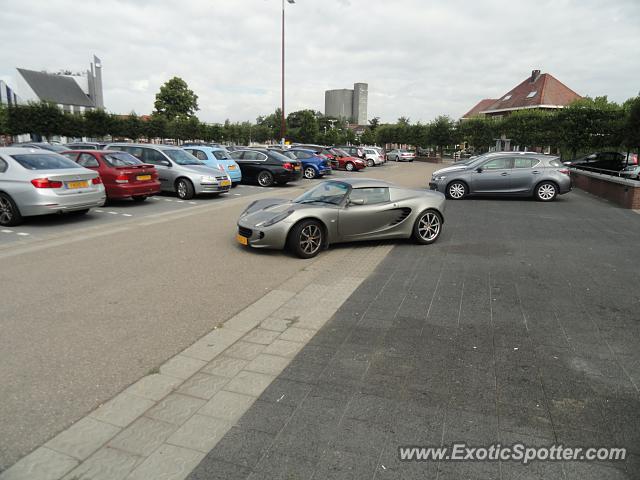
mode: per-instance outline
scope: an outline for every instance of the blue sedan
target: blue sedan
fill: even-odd
[[[230,156],[228,151],[223,148],[204,146],[188,146],[183,148],[186,151],[207,165],[222,170],[227,173],[231,179],[233,188],[235,187],[242,181],[242,174],[239,166]]]
[[[298,148],[293,148],[283,152],[284,155],[290,158],[298,160],[302,163],[303,176],[308,179],[311,179],[332,173],[332,171],[329,160],[325,157],[316,153],[314,150]]]

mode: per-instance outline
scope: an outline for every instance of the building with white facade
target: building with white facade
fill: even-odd
[[[337,118],[345,118],[349,123],[357,125],[367,125],[368,84],[364,83],[355,83],[353,89],[341,89],[325,91],[325,115]]]

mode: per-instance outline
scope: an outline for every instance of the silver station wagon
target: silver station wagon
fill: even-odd
[[[231,180],[227,173],[215,168],[207,166],[192,155],[184,150],[175,146],[151,144],[112,143],[106,146],[105,150],[115,150],[124,151],[133,155],[144,163],[154,165],[158,173],[162,191],[175,192],[180,199],[190,199],[199,194],[218,194],[228,192],[232,184]]]
[[[459,200],[469,195],[495,195],[532,196],[541,201],[553,201],[556,197],[571,190],[571,181],[568,168],[562,164],[558,157],[526,152],[498,152],[487,154],[435,171],[429,183],[430,189],[442,192],[450,199]]]
[[[106,199],[105,189],[97,172],[82,167],[62,155],[42,149],[19,148],[0,148],[0,226],[15,226],[22,222],[23,217],[66,212],[84,214],[94,207],[102,206]]]

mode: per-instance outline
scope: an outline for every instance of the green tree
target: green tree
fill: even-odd
[[[88,137],[98,138],[112,133],[112,117],[108,113],[101,109],[94,110],[89,110],[84,112],[85,126],[85,132]]]
[[[122,122],[123,136],[135,141],[143,134],[143,127],[141,119],[133,112],[123,119]]]
[[[169,136],[168,133],[168,122],[166,118],[161,115],[154,114],[145,122],[143,122],[142,129],[142,134],[150,141],[153,139],[158,138],[163,139]]]
[[[495,140],[499,135],[496,130],[497,122],[491,118],[486,118],[479,117],[461,121],[459,124],[459,129],[462,140],[467,142],[476,150],[480,152],[488,151],[491,146],[495,144]]]
[[[318,119],[315,112],[311,110],[303,110],[299,111],[293,112],[287,117],[288,131],[288,137],[297,142],[304,143],[312,143],[316,142],[319,135],[319,128]]]
[[[5,105],[0,103],[0,135],[7,134],[9,133],[9,117],[8,113],[7,108]]]
[[[455,143],[456,133],[454,123],[449,116],[439,116],[434,121],[429,124],[429,133],[430,143],[436,146],[441,157],[442,156],[444,148]]]
[[[380,119],[379,117],[375,117],[368,121],[369,125],[369,129],[373,132],[377,129],[380,124]]]
[[[361,143],[365,145],[372,145],[376,143],[376,136],[374,132],[372,131],[371,127],[367,128],[366,128],[360,138]]]
[[[640,156],[640,95],[638,96],[627,100],[623,106],[625,114],[625,117],[622,130],[622,141],[629,151],[634,149]]]
[[[48,140],[51,135],[62,133],[64,119],[62,111],[55,104],[43,102],[37,103],[30,103],[26,105],[11,106],[8,110],[9,129],[11,134],[15,135],[29,133],[33,133],[41,136]]]
[[[170,121],[180,116],[185,117],[193,116],[197,110],[199,110],[197,101],[198,97],[193,91],[189,89],[187,83],[182,79],[178,77],[174,77],[161,86],[160,90],[156,95],[154,106],[156,114],[164,115]]]

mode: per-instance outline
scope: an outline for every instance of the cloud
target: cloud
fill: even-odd
[[[425,122],[443,113],[457,118],[482,98],[501,96],[537,68],[552,74],[582,95],[606,95],[619,102],[638,93],[640,46],[640,3],[634,0],[612,0],[606,3],[595,0],[484,0],[480,3],[461,0],[297,0],[295,5],[286,5],[286,111],[308,108],[323,111],[325,89],[350,88],[354,82],[369,82],[369,116],[392,122],[402,115]],[[106,105],[111,111],[150,113],[158,87],[173,76],[182,76],[199,97],[201,119],[208,121],[247,121],[273,111],[280,103],[280,80],[281,2],[277,0],[105,0],[5,0],[3,7],[3,28],[0,33],[3,55],[0,78],[15,76],[14,68],[86,70],[94,52],[102,59]]]

